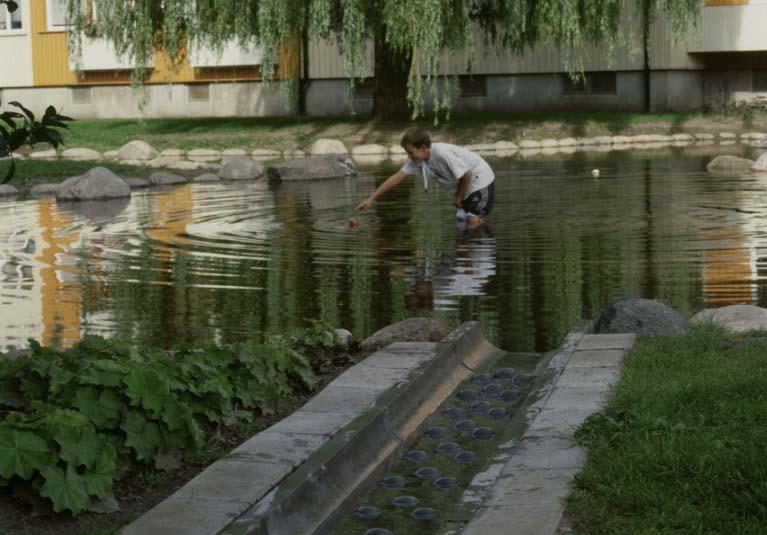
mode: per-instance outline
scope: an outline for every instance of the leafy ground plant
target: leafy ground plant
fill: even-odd
[[[576,487],[567,502],[575,521],[575,532],[581,534],[763,534],[767,529],[767,460],[763,446],[767,440],[767,333],[732,334],[712,326],[695,327],[687,337],[640,338],[627,356],[621,378],[605,410],[591,417],[577,432],[578,440],[589,449],[587,462],[576,478]]]
[[[24,487],[51,501],[56,512],[68,511],[76,515],[93,502],[110,494],[116,472],[135,465],[156,466],[169,454],[195,455],[204,444],[205,430],[224,420],[274,412],[281,399],[295,392],[315,386],[316,378],[307,359],[282,339],[274,338],[259,344],[242,344],[234,346],[177,347],[170,351],[139,351],[133,346],[96,337],[87,337],[70,350],[45,348],[32,341],[30,354],[14,357],[0,356],[0,487]]]

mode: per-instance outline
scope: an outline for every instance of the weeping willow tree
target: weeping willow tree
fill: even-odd
[[[70,45],[75,55],[79,54],[82,32],[92,31],[95,22],[99,33],[113,44],[117,52],[133,60],[141,78],[157,47],[163,47],[172,58],[183,58],[183,52],[189,45],[219,49],[229,42],[261,46],[263,53],[261,72],[266,82],[274,77],[279,60],[280,45],[299,35],[335,39],[340,46],[351,82],[365,73],[367,46],[372,42],[374,49],[374,116],[380,118],[400,118],[421,115],[427,92],[433,98],[435,109],[449,107],[451,93],[440,60],[447,52],[473,51],[477,38],[518,53],[536,43],[553,43],[561,49],[568,71],[577,72],[579,51],[587,44],[602,42],[613,48],[621,35],[622,9],[634,9],[638,18],[644,15],[668,17],[675,35],[681,35],[700,8],[699,0],[510,0],[69,0],[69,18],[73,24]]]

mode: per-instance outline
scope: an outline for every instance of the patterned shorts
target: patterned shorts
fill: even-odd
[[[494,181],[484,188],[476,191],[472,193],[463,200],[463,208],[468,215],[475,215],[481,217],[486,217],[492,211],[494,202]]]

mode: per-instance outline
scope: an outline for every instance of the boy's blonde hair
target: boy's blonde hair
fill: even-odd
[[[416,148],[424,146],[430,148],[431,144],[430,135],[428,131],[421,127],[415,126],[406,130],[401,139],[401,145],[404,149],[408,146]]]

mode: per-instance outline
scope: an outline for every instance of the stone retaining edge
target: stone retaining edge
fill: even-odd
[[[478,322],[467,322],[437,344],[437,356],[413,374],[410,381],[390,389],[380,397],[375,407],[353,421],[321,448],[305,463],[289,476],[274,490],[221,532],[228,535],[261,534],[275,535],[324,534],[351,504],[353,495],[366,492],[402,454],[426,418],[450,395],[457,385],[472,374],[472,370],[489,362],[502,353],[483,337]]]

